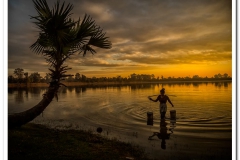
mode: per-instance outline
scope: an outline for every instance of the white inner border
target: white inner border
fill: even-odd
[[[239,127],[235,127],[240,123],[237,123],[236,115],[237,113],[237,101],[236,103],[237,90],[236,86],[237,86],[236,82],[237,78],[237,70],[238,70],[236,65],[237,57],[237,51],[236,47],[237,37],[236,33],[237,25],[236,21],[237,15],[237,9],[236,11],[237,5],[235,0],[232,0],[232,158],[233,160],[237,159],[237,155],[236,154],[240,152],[236,152],[237,146],[236,140],[237,132],[237,128]]]
[[[240,150],[238,146],[239,142],[239,138],[237,138],[239,134],[238,132],[239,130],[239,118],[237,118],[239,114],[239,111],[240,109],[236,107],[238,107],[238,101],[240,97],[238,93],[239,89],[239,84],[237,84],[237,80],[239,80],[239,66],[238,64],[239,60],[239,56],[237,56],[237,52],[238,50],[237,46],[240,44],[238,40],[239,34],[239,30],[238,32],[239,26],[239,11],[236,9],[239,9],[240,4],[235,0],[233,1],[232,2],[232,10],[233,16],[232,20],[233,24],[232,31],[232,48],[233,46],[232,55],[232,71],[233,75],[234,75],[232,84],[234,84],[232,87],[233,95],[232,104],[233,105],[232,110],[232,133],[232,159],[239,159],[239,154]]]
[[[1,9],[0,16],[1,17],[0,24],[1,22],[0,29],[0,48],[2,49],[2,53],[1,51],[0,55],[1,64],[0,69],[0,75],[1,73],[3,78],[0,78],[1,89],[0,96],[1,101],[0,102],[2,102],[0,114],[0,128],[1,126],[0,133],[0,155],[2,156],[3,160],[7,160],[8,154],[8,146],[7,142],[8,142],[7,130],[8,132],[7,121],[7,74],[8,66],[7,68],[8,61],[8,57],[7,59],[8,54],[7,49],[8,45],[7,41],[8,29],[7,25],[8,23],[7,19],[8,15],[8,1],[6,0],[2,0],[0,3],[0,11]]]

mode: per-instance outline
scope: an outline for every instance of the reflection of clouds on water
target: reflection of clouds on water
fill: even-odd
[[[35,87],[37,88],[13,88],[9,89],[8,96],[8,113],[10,114],[20,112],[31,108],[37,104],[42,98],[42,94],[47,90],[45,88],[37,87],[39,88]]]
[[[110,138],[114,137],[127,142],[136,143],[145,147],[147,151],[152,150],[151,154],[156,156],[161,155],[165,156],[172,152],[187,155],[186,151],[192,153],[197,153],[199,149],[199,154],[212,147],[217,146],[212,150],[226,150],[225,154],[232,154],[228,147],[231,146],[231,90],[231,82],[219,83],[197,83],[198,89],[191,83],[184,83],[131,85],[116,86],[74,87],[69,88],[61,87],[59,91],[59,101],[53,100],[43,113],[43,118],[41,114],[34,122],[49,125],[50,127],[62,129],[78,129],[91,130],[95,133],[98,126],[103,128],[102,135]],[[27,90],[23,90],[18,93],[18,89],[10,89],[8,94],[9,96],[9,110],[12,112],[18,112],[26,109],[25,106],[29,108],[33,106],[41,100],[43,94],[47,88],[30,88]],[[166,116],[166,121],[167,125],[161,127],[161,123],[158,103],[152,103],[146,98],[150,95],[157,95],[164,84],[167,95],[177,95],[170,97],[177,111],[177,117],[176,121],[171,120],[169,112],[172,108],[169,104]],[[161,149],[161,141],[156,137],[150,142],[146,139],[154,132],[165,133],[170,134],[170,138],[165,140],[166,144],[166,150]],[[154,122],[153,126],[146,126],[146,113],[152,110],[154,117]],[[24,97],[23,103],[19,104],[18,100]],[[210,144],[201,144],[206,141]],[[15,100],[16,95],[21,96]]]

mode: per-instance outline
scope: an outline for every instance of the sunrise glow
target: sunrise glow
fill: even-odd
[[[100,1],[92,2],[84,0],[75,1],[69,0],[67,2],[72,3],[74,7],[72,15],[74,19],[82,18],[86,12],[95,20],[98,25],[102,27],[112,44],[112,48],[108,50],[98,49],[95,55],[88,54],[84,57],[77,53],[66,63],[73,69],[68,72],[74,75],[77,73],[83,74],[89,77],[113,77],[117,76],[128,77],[131,73],[142,74],[154,74],[156,78],[161,76],[168,77],[183,77],[197,75],[204,77],[211,77],[218,73],[222,74],[226,73],[232,77],[232,12],[231,1],[168,1],[158,1],[154,2],[150,1]],[[9,5],[8,58],[8,74],[12,75],[15,68],[23,68],[25,72],[33,73],[37,72],[44,76],[48,70],[48,66],[44,59],[41,55],[37,55],[30,50],[29,46],[34,43],[37,38],[37,31],[29,16],[36,14],[31,0],[21,1],[9,0],[8,5]]]

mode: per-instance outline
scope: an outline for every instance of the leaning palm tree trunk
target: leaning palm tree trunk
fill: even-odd
[[[31,108],[28,110],[18,113],[8,115],[8,127],[11,128],[19,127],[31,121],[41,114],[44,110],[51,102],[54,97],[54,96],[58,90],[58,85],[52,86],[50,85],[47,90],[46,94],[43,95],[43,99],[35,106]]]

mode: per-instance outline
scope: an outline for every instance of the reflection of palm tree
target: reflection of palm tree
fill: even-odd
[[[162,149],[166,149],[166,142],[165,140],[170,138],[170,133],[167,133],[167,124],[165,120],[166,119],[161,119],[160,124],[160,132],[153,132],[153,135],[148,138],[150,140],[155,136],[156,136],[160,139],[162,140],[161,143],[161,147]]]
[[[50,66],[49,70],[51,71],[50,75],[52,80],[47,91],[43,96],[43,98],[37,105],[30,109],[24,112],[8,116],[9,127],[20,126],[32,120],[36,117],[43,112],[43,111],[50,103],[55,96],[57,99],[57,93],[61,83],[62,78],[69,76],[65,74],[67,70],[72,69],[65,65],[64,66],[64,62],[72,56],[76,52],[82,53],[82,51],[84,56],[88,50],[93,54],[97,52],[91,47],[94,46],[107,49],[111,48],[111,44],[108,39],[102,31],[100,27],[96,25],[94,21],[90,17],[86,15],[82,21],[75,21],[70,18],[71,12],[74,6],[69,4],[65,7],[64,3],[61,5],[57,2],[52,10],[50,10],[46,0],[34,0],[33,2],[38,14],[37,16],[31,18],[35,20],[34,24],[35,23],[40,31],[39,36],[37,40],[30,48],[37,53],[43,55]]]

